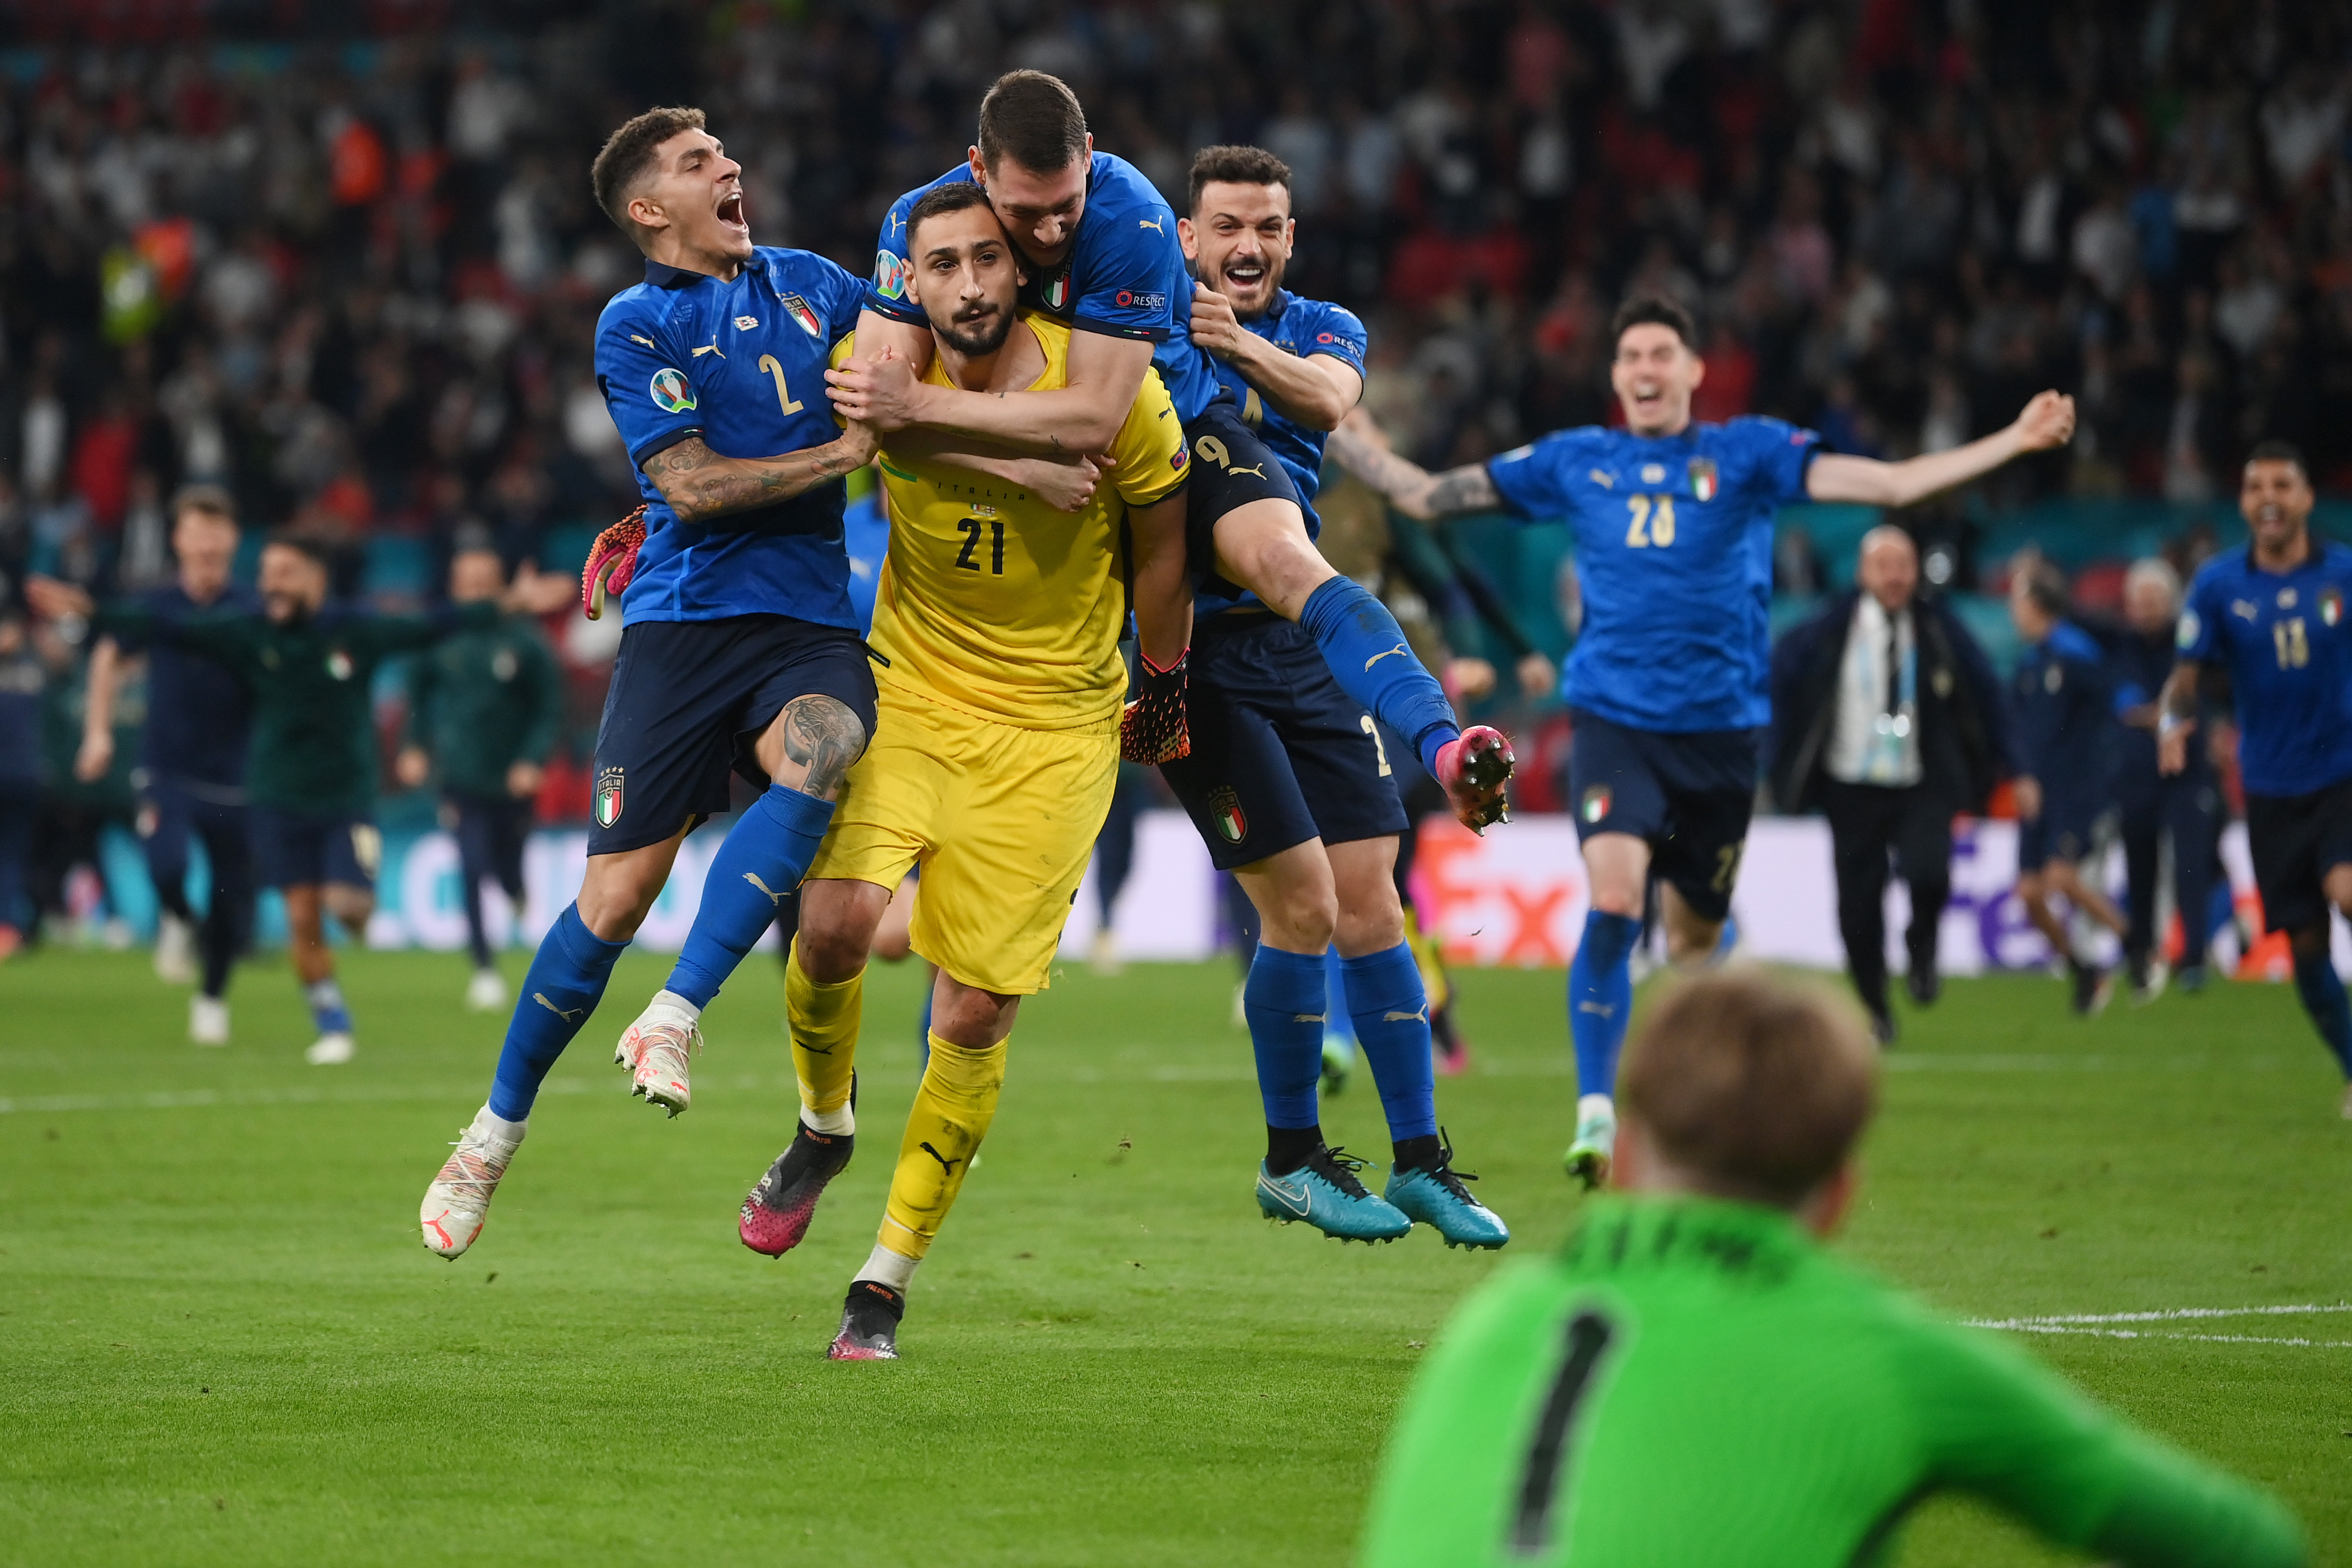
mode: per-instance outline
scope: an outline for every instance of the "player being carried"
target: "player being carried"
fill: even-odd
[[[1221,869],[1233,872],[1260,915],[1261,936],[1244,990],[1267,1127],[1267,1154],[1256,1178],[1257,1205],[1271,1218],[1305,1221],[1340,1239],[1392,1239],[1425,1221],[1453,1245],[1502,1247],[1508,1228],[1463,1186],[1435,1118],[1429,1000],[1406,934],[1392,870],[1407,820],[1374,718],[1336,682],[1309,635],[1232,583],[1223,554],[1192,563],[1200,591],[1187,705],[1191,753],[1161,768]],[[1190,310],[1191,339],[1214,357],[1216,376],[1307,501],[1316,494],[1327,434],[1354,407],[1363,387],[1364,326],[1349,310],[1281,287],[1295,236],[1288,167],[1261,148],[1214,145],[1195,155],[1180,237],[1202,285]],[[1371,1194],[1356,1174],[1364,1164],[1324,1144],[1317,1108],[1326,1013],[1341,994],[1383,1102],[1394,1157],[1383,1196]],[[1342,985],[1327,988],[1325,952],[1337,941]]]
[[[2168,775],[2181,773],[2197,716],[2201,679],[2210,665],[2224,667],[2235,695],[2250,850],[2265,924],[2289,934],[2298,997],[2346,1077],[2352,1081],[2352,1007],[2330,955],[2330,909],[2352,915],[2352,628],[2346,624],[2352,594],[2352,549],[2314,536],[2309,526],[2315,497],[2301,452],[2285,442],[2265,441],[2253,448],[2242,470],[2240,507],[2253,536],[2244,549],[2216,556],[2198,572],[2178,626],[2179,662],[2163,692],[2158,767]],[[2342,1114],[2352,1120],[2352,1086],[2347,1087]]]
[[[955,1199],[996,1110],[1012,1027],[1023,997],[1046,988],[1059,938],[1115,790],[1126,671],[1117,646],[1127,607],[1121,579],[1129,567],[1142,654],[1172,665],[1190,633],[1191,591],[1184,568],[1184,486],[1192,470],[1162,382],[1149,369],[1110,449],[1107,485],[1073,513],[1046,503],[1026,487],[884,447],[881,463],[892,528],[869,640],[879,669],[881,732],[843,782],[840,812],[810,868],[785,979],[790,1030],[803,1106],[793,1141],[743,1204],[740,1234],[753,1249],[777,1256],[801,1241],[824,1187],[854,1152],[854,1067],[867,950],[893,892],[917,861],[923,872],[910,932],[913,948],[937,967],[927,1064],[902,1135],[877,1244],[850,1286],[833,1358],[893,1359],[908,1285]],[[928,382],[980,396],[1043,394],[1064,384],[1076,334],[1047,314],[1018,308],[1023,269],[982,191],[969,183],[942,183],[908,212],[908,287],[929,321]]]
[[[858,334],[861,351],[827,374],[836,408],[889,435],[919,425],[928,444],[1064,456],[1103,451],[1122,429],[1148,367],[1160,370],[1194,462],[1188,505],[1188,551],[1307,632],[1348,695],[1412,744],[1465,822],[1478,828],[1501,817],[1512,756],[1501,734],[1483,727],[1462,732],[1441,686],[1411,653],[1394,618],[1370,592],[1334,571],[1314,547],[1296,483],[1255,433],[1189,333],[1187,303],[1192,291],[1172,211],[1132,163],[1094,150],[1081,105],[1060,79],[1031,69],[1004,74],[985,94],[968,162],[899,200],[886,217]],[[1073,329],[1066,386],[989,396],[921,377],[931,350],[922,315],[908,298],[907,225],[913,204],[929,190],[964,183],[982,188],[1024,264],[1024,303]],[[1141,703],[1171,756],[1180,753],[1182,658],[1170,668],[1144,662]]]
[[[1693,423],[1690,402],[1705,373],[1689,313],[1671,300],[1629,300],[1613,318],[1612,380],[1627,428],[1586,427],[1554,433],[1488,462],[1432,475],[1391,452],[1368,419],[1353,420],[1333,436],[1331,454],[1414,517],[1496,510],[1570,521],[1584,596],[1585,620],[1565,672],[1564,695],[1573,715],[1570,795],[1590,879],[1591,905],[1570,973],[1567,1004],[1581,1091],[1568,1168],[1589,1186],[1604,1182],[1614,1133],[1613,1081],[1632,1002],[1631,958],[1653,870],[1661,882],[1669,953],[1685,964],[1711,956],[1721,943],[1752,807],[1762,727],[1768,723],[1771,525],[1776,506],[1805,499],[1901,507],[1982,476],[2021,454],[2063,445],[2074,430],[2073,400],[2050,391],[2037,395],[2010,427],[1956,449],[1893,463],[1820,453],[1818,435],[1774,419],[1744,415],[1720,425]]]
[[[514,1009],[488,1099],[430,1186],[419,1211],[425,1245],[449,1259],[466,1251],[520,1143],[540,1083],[602,998],[612,968],[661,891],[685,834],[728,806],[730,768],[766,789],[722,841],[668,988],[623,1037],[617,1060],[631,1069],[633,1090],[676,1114],[688,1104],[688,1066],[700,1007],[772,921],[777,897],[795,884],[833,816],[835,789],[874,730],[874,683],[847,591],[843,476],[870,459],[875,441],[861,425],[839,432],[816,388],[833,346],[853,329],[861,286],[840,267],[807,252],[752,246],[740,174],[697,109],[665,108],[637,115],[612,133],[592,167],[597,203],[646,256],[645,280],[615,295],[600,317],[594,354],[599,384],[639,475],[644,524],[610,529],[590,559],[586,588],[593,613],[606,585],[625,591],[624,632],[596,742],[593,823],[583,884],[539,946]]]

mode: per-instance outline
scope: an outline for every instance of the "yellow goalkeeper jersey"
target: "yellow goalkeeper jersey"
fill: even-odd
[[[1116,725],[1127,678],[1117,647],[1126,612],[1121,527],[1127,507],[1162,500],[1184,483],[1189,470],[1181,426],[1157,371],[1149,371],[1110,453],[1117,461],[1087,506],[1076,513],[1058,511],[1019,486],[961,467],[900,459],[885,445],[880,458],[890,532],[868,644],[886,661],[877,676],[990,719],[1024,727],[1061,731]],[[1024,310],[1013,329],[1032,332],[1044,351],[1046,366],[1027,390],[1048,391],[1066,386],[1069,326]],[[952,385],[935,357],[927,379]]]

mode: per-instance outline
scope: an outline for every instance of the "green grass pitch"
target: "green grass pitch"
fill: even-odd
[[[946,1234],[917,1282],[896,1365],[824,1362],[845,1282],[869,1247],[913,1074],[914,975],[878,969],[869,983],[861,1104],[869,1145],[827,1197],[807,1244],[779,1263],[739,1246],[734,1209],[788,1134],[793,1105],[774,960],[756,957],[711,1012],[692,1113],[672,1123],[625,1097],[608,1047],[664,969],[635,955],[553,1080],[480,1242],[453,1265],[419,1247],[415,1200],[485,1088],[503,1020],[464,1013],[459,958],[355,955],[344,966],[362,1055],[342,1070],[303,1066],[307,1024],[282,962],[239,975],[235,1047],[204,1051],[183,1043],[184,996],[151,979],[142,956],[45,953],[0,969],[0,1563],[719,1563],[1338,1564],[1348,1561],[1381,1433],[1423,1345],[1492,1259],[1447,1251],[1424,1229],[1391,1248],[1345,1248],[1255,1216],[1259,1115],[1227,967],[1137,967],[1109,980],[1074,966],[1023,1017],[1002,1113]],[[1894,1057],[1849,1249],[1954,1312],[1990,1316],[2335,1302],[2352,1295],[2352,1127],[2337,1118],[2335,1077],[2284,988],[2233,986],[2078,1022],[2047,980],[1956,982]],[[2141,1421],[2283,1491],[2332,1563],[2352,1554],[2352,1314],[2146,1322],[2147,1336],[2037,1338],[2047,1359]],[[1524,1250],[1555,1244],[1579,1210],[1557,1165],[1572,1109],[1556,973],[1469,973],[1461,982],[1477,1071],[1440,1085],[1441,1115]],[[1910,1529],[1902,1562],[1939,1564],[2055,1562],[2005,1524],[1958,1503],[1937,1502]],[[1376,1097],[1361,1082],[1328,1109],[1333,1138],[1385,1157]]]

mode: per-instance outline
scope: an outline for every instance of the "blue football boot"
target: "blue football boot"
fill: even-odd
[[[1412,1220],[1430,1225],[1439,1232],[1449,1248],[1499,1249],[1509,1241],[1509,1231],[1500,1218],[1475,1199],[1463,1184],[1477,1178],[1475,1174],[1455,1171],[1451,1165],[1453,1151],[1449,1141],[1441,1143],[1438,1161],[1433,1166],[1392,1171],[1383,1196],[1391,1206]]]
[[[1286,1223],[1304,1221],[1339,1240],[1392,1241],[1410,1231],[1412,1220],[1387,1201],[1371,1194],[1354,1175],[1368,1164],[1339,1150],[1319,1145],[1301,1167],[1284,1176],[1272,1176],[1262,1162],[1256,1186],[1257,1204],[1267,1218]]]

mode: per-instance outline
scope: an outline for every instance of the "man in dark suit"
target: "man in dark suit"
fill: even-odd
[[[1781,811],[1822,811],[1832,827],[1842,936],[1852,977],[1882,1045],[1897,1033],[1887,994],[1884,898],[1892,860],[1911,891],[1907,989],[1923,1007],[1938,995],[1937,926],[1949,893],[1950,823],[1954,814],[1977,810],[2011,758],[2000,688],[1985,654],[1957,617],[1940,603],[1917,597],[1918,559],[1914,540],[1900,528],[1881,526],[1864,537],[1856,584],[1785,635],[1775,650],[1771,673],[1772,738],[1767,774]]]

